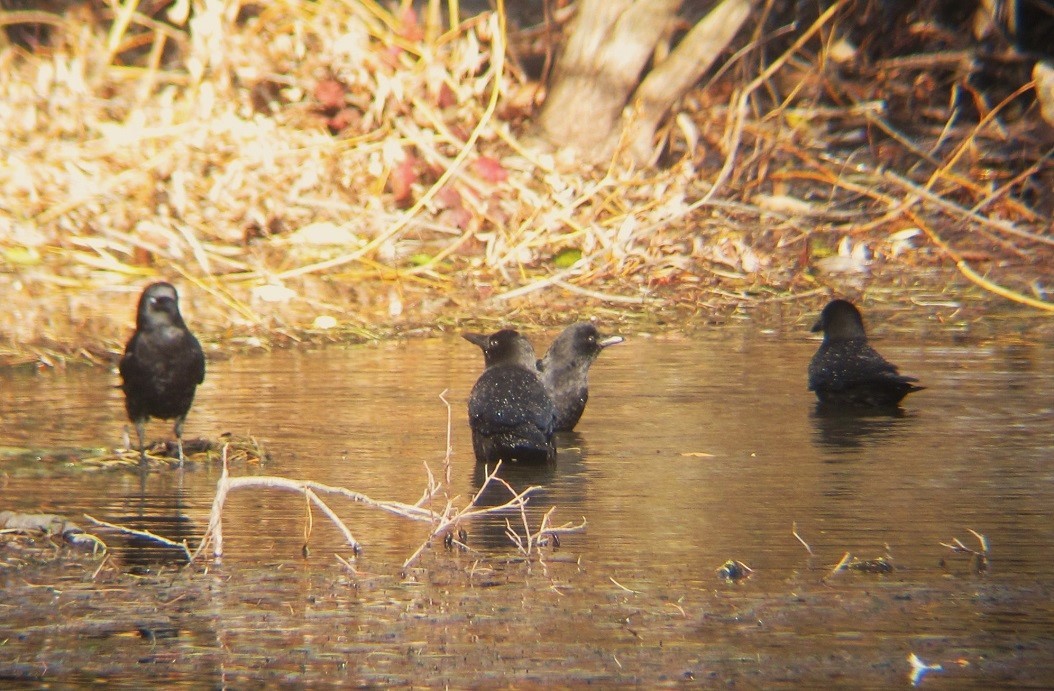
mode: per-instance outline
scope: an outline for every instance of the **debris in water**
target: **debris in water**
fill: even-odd
[[[80,548],[90,548],[97,553],[106,553],[106,544],[96,536],[85,531],[76,524],[59,515],[44,513],[33,514],[10,511],[0,511],[0,541],[8,537],[42,535],[46,537],[61,536],[69,545]]]
[[[847,551],[839,562],[823,580],[832,577],[841,571],[846,570],[851,570],[866,573],[891,573],[893,570],[892,558],[888,555],[868,560],[862,560],[853,556]]]
[[[753,570],[741,561],[729,559],[720,567],[716,571],[719,578],[728,582],[737,582],[752,575]]]
[[[933,665],[929,665],[924,662],[913,653],[908,656],[908,660],[912,668],[909,678],[913,686],[917,686],[925,674],[931,671],[943,671],[943,667],[939,664]]]
[[[810,555],[810,556],[814,555],[813,551],[809,545],[801,536],[798,531],[796,522],[792,522],[792,535],[803,545]]]
[[[882,556],[874,559],[863,560],[853,557],[845,566],[846,569],[867,573],[891,573],[893,570],[893,565],[890,558],[886,556]]]
[[[987,572],[989,546],[986,536],[971,529],[967,529],[978,541],[980,545],[980,551],[966,547],[958,538],[953,538],[952,543],[939,543],[943,546],[949,549],[954,553],[959,554],[968,554],[972,556],[971,564],[975,575],[982,575]]]

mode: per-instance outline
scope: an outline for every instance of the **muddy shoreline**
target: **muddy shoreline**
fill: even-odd
[[[1003,299],[965,281],[950,267],[921,273],[905,267],[888,267],[873,278],[836,279],[802,290],[756,285],[737,292],[689,283],[653,290],[640,306],[629,306],[581,296],[554,288],[508,302],[485,299],[488,290],[450,291],[402,290],[400,315],[390,314],[387,284],[356,287],[356,301],[345,310],[339,308],[348,289],[327,282],[325,299],[333,320],[318,328],[318,310],[300,300],[269,313],[261,310],[258,324],[247,323],[206,292],[176,279],[187,322],[205,346],[209,359],[275,349],[317,347],[394,339],[431,337],[468,330],[491,331],[510,325],[529,334],[555,331],[578,319],[588,319],[626,334],[692,333],[747,321],[762,329],[789,332],[808,327],[821,307],[834,296],[860,300],[876,334],[916,331],[920,321],[936,331],[952,330],[958,339],[987,339],[1011,331],[1029,339],[1054,333],[1054,320],[1042,311]],[[46,369],[80,364],[115,365],[134,326],[134,311],[140,283],[107,288],[18,291],[8,294],[8,308],[0,317],[0,368],[26,366]],[[30,325],[22,321],[29,313],[47,317]],[[373,299],[372,309],[362,306]]]

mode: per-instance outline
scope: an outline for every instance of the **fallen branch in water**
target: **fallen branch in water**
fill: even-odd
[[[148,539],[157,542],[161,544],[181,550],[187,558],[188,562],[192,558],[186,542],[177,542],[148,531],[129,528],[98,519],[88,514],[84,514],[85,518],[95,524],[112,530],[119,533]]]
[[[343,534],[348,545],[357,553],[361,551],[361,546],[344,522],[321,498],[319,494],[334,494],[358,503],[416,521],[432,523],[433,527],[425,541],[403,564],[404,568],[412,564],[435,538],[444,536],[463,522],[479,518],[486,515],[524,507],[530,494],[539,488],[534,485],[516,493],[503,505],[475,508],[479,498],[493,481],[509,485],[496,476],[501,463],[488,473],[480,488],[466,507],[458,510],[449,498],[440,512],[424,506],[443,490],[429,471],[429,487],[417,504],[375,500],[359,492],[314,482],[271,476],[260,476],[231,478],[228,473],[225,448],[223,468],[210,514],[209,525],[198,547],[190,557],[191,562],[197,558],[210,542],[213,546],[213,555],[219,561],[223,557],[223,530],[222,515],[227,496],[233,489],[256,488],[282,489],[302,493],[329,518]],[[585,523],[575,526],[548,527],[545,519],[539,532],[529,538],[531,545],[541,545],[542,533],[573,532],[584,528]],[[523,543],[517,540],[517,546],[523,551]]]
[[[967,529],[978,541],[980,545],[980,551],[966,547],[958,538],[953,538],[952,543],[938,543],[950,550],[954,553],[971,555],[973,559],[973,568],[977,574],[981,574],[987,571],[989,547],[987,539],[984,535],[977,532],[971,529]]]
[[[525,558],[530,559],[532,552],[537,554],[543,569],[548,572],[541,547],[549,546],[560,547],[559,535],[583,531],[587,523],[584,517],[579,524],[566,523],[560,526],[554,526],[550,525],[555,507],[551,507],[543,516],[536,531],[532,534],[524,504],[519,505],[520,515],[524,531],[523,535],[519,534],[508,519],[506,519],[506,534]],[[496,479],[503,484],[512,492],[512,488],[501,478]]]
[[[488,471],[477,492],[463,509],[455,509],[449,500],[442,513],[432,513],[435,523],[429,536],[403,564],[404,568],[410,566],[420,555],[433,539],[450,534],[462,523],[496,513],[501,513],[511,510],[518,510],[523,518],[527,537],[521,537],[511,530],[507,520],[507,534],[524,556],[530,556],[531,546],[536,550],[542,545],[547,543],[549,539],[546,534],[556,540],[556,535],[584,531],[586,524],[585,519],[579,524],[567,524],[557,527],[552,527],[548,525],[553,508],[544,516],[538,531],[532,535],[528,527],[525,509],[530,495],[541,487],[531,486],[517,493],[506,481],[497,475],[501,465],[500,460],[492,470]],[[500,483],[507,488],[512,496],[504,504],[477,508],[479,499],[493,483]]]
[[[352,500],[376,506],[378,503],[363,495],[339,488],[331,487],[317,483],[270,476],[230,478],[227,462],[227,450],[226,445],[223,450],[222,470],[213,504],[207,529],[198,547],[189,560],[193,562],[210,542],[213,544],[215,559],[222,560],[223,538],[222,513],[227,496],[231,490],[248,487],[260,487],[281,489],[300,492],[325,513],[343,534],[349,546],[357,553],[361,548],[351,532],[343,522],[318,495],[319,492],[340,494]]]
[[[504,505],[474,509],[480,497],[495,479],[501,464],[500,460],[492,471],[488,472],[476,493],[465,508],[459,510],[455,509],[450,499],[441,513],[429,511],[429,520],[433,522],[433,527],[428,537],[403,564],[404,569],[416,561],[434,538],[443,537],[450,533],[462,522],[488,514],[506,510],[519,508],[525,505],[529,494],[540,488],[536,486],[531,486],[518,493],[513,492],[513,495]]]
[[[452,416],[445,389],[439,396],[447,408],[447,440],[442,481],[438,480],[426,462],[427,485],[415,504],[376,500],[360,492],[316,482],[273,476],[231,477],[229,473],[229,455],[232,447],[230,443],[223,444],[221,456],[222,468],[205,533],[193,553],[186,544],[173,541],[150,532],[123,527],[87,516],[94,523],[122,533],[145,538],[182,550],[186,556],[188,564],[193,563],[211,543],[216,561],[223,560],[223,512],[229,492],[237,489],[254,488],[277,489],[301,493],[307,502],[307,514],[305,526],[305,543],[309,539],[313,525],[312,506],[317,507],[341,532],[347,544],[357,555],[363,548],[350,529],[324,499],[322,495],[336,495],[357,503],[415,521],[432,524],[426,539],[403,564],[403,569],[414,563],[435,538],[449,537],[450,544],[463,545],[463,540],[454,538],[461,523],[492,514],[517,510],[523,519],[524,535],[519,535],[506,520],[507,534],[520,552],[528,558],[547,544],[558,544],[558,534],[584,531],[586,522],[555,527],[550,525],[553,508],[545,514],[537,531],[531,532],[525,511],[529,496],[540,488],[532,485],[518,492],[498,475],[501,463],[486,472],[480,487],[463,508],[455,506],[456,497],[450,498],[452,443]],[[510,498],[500,505],[479,507],[478,502],[493,483],[501,483],[510,493]],[[347,567],[348,562],[338,556],[339,560]]]
[[[553,509],[549,510],[543,517],[537,532],[531,533],[529,522],[524,506],[520,506],[520,515],[524,531],[522,537],[512,525],[510,521],[506,518],[506,534],[524,557],[529,557],[533,551],[537,551],[541,558],[541,547],[550,542],[551,538],[545,535],[545,531],[552,513]],[[558,538],[554,541],[558,543]]]

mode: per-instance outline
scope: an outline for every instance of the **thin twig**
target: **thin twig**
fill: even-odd
[[[922,186],[892,171],[886,170],[884,174],[885,179],[913,192],[919,199],[907,199],[903,207],[908,208],[922,199],[932,203],[944,210],[957,217],[976,222],[985,227],[1001,232],[1039,243],[1054,245],[1054,238],[1030,232],[1019,228],[1011,222],[987,217],[971,209],[965,208],[934,193]]]
[[[801,536],[798,532],[796,522],[792,523],[792,535],[803,545],[810,555],[814,555],[813,551],[809,545]]]
[[[963,276],[988,291],[1012,301],[1050,312],[1054,312],[1054,303],[1033,298],[999,285],[985,278],[972,269],[962,256],[947,243],[927,224],[914,212],[909,209],[904,211],[912,220],[934,243],[942,251],[955,262],[956,267]]]
[[[731,132],[728,138],[729,143],[724,163],[714,182],[700,201],[710,201],[730,176],[737,156],[748,109],[749,100],[755,91],[769,79],[805,45],[845,4],[844,0],[838,0],[819,16],[807,30],[778,58],[744,88],[738,97],[731,122]]]
[[[838,563],[831,571],[828,575],[827,578],[833,577],[835,575],[839,572],[851,561],[852,557],[850,552],[846,552]]]
[[[635,594],[639,594],[639,592],[631,589],[625,586],[620,583],[613,577],[609,576],[609,580],[615,585],[619,588],[627,592]]]
[[[84,514],[85,518],[97,525],[108,528],[120,533],[146,538],[154,541],[183,551],[189,562],[191,558],[191,554],[187,545],[185,542],[177,542],[148,531],[129,528],[98,519],[88,514]]]

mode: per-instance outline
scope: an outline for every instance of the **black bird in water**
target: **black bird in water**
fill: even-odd
[[[136,330],[129,341],[119,365],[128,417],[134,423],[138,437],[141,463],[146,461],[144,441],[145,425],[149,418],[175,419],[174,430],[177,441],[180,463],[183,463],[182,427],[193,402],[196,387],[204,380],[205,359],[199,342],[186,326],[179,311],[177,291],[170,283],[159,282],[149,285],[143,292],[138,303]]]
[[[913,384],[916,378],[899,374],[897,367],[886,360],[868,343],[861,314],[852,303],[838,299],[827,304],[813,328],[813,332],[824,331],[824,340],[809,364],[809,389],[815,392],[821,404],[830,404],[873,407],[895,407],[907,394],[924,388]]]
[[[539,360],[537,364],[543,384],[555,404],[557,413],[556,432],[571,432],[583,414],[588,398],[588,373],[590,366],[605,347],[619,343],[624,340],[621,336],[601,337],[595,326],[587,322],[579,322],[568,327],[554,340],[543,359]]]
[[[513,329],[505,329],[490,335],[466,333],[464,338],[480,347],[484,352],[485,370],[473,387],[468,404],[469,419],[477,463],[491,463],[501,460],[508,462],[553,462],[556,456],[555,435],[556,408],[538,376],[536,355],[529,341]]]

